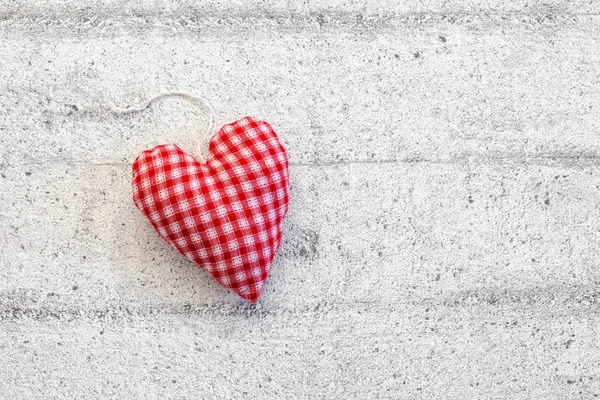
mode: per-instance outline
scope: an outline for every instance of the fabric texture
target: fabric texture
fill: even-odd
[[[289,177],[287,153],[272,127],[266,122],[246,117],[221,128],[211,139],[206,163],[201,163],[174,144],[160,145],[141,153],[133,164],[133,200],[136,206],[148,219],[161,237],[189,259],[202,267],[220,283],[252,303],[258,300],[272,265],[274,256],[281,243],[283,221],[288,209],[289,189]]]

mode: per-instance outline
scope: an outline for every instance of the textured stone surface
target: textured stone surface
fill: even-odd
[[[121,1],[87,2],[48,0],[36,3],[17,1],[0,4],[0,178],[0,395],[10,399],[53,398],[592,398],[600,396],[600,272],[600,20],[598,3],[584,1],[429,1],[414,5],[394,1],[214,2]],[[215,106],[219,125],[246,115],[270,121],[288,147],[291,165],[291,202],[283,243],[259,304],[249,306],[161,241],[131,203],[130,164],[141,149],[171,141],[192,152],[206,122],[194,106],[176,99],[163,100],[139,115],[113,116],[107,111],[111,103],[127,106],[162,90],[182,89],[208,97]]]

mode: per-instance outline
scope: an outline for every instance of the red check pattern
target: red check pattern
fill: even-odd
[[[133,164],[133,200],[138,209],[146,216],[161,237],[189,259],[202,267],[220,283],[250,302],[257,301],[270,270],[274,256],[281,243],[283,219],[288,209],[289,181],[287,152],[269,123],[246,117],[221,128],[211,139],[206,163],[202,164],[173,144],[160,145],[141,153]]]

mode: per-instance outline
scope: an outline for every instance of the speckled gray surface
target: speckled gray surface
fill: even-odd
[[[432,1],[411,3],[334,1],[220,1],[204,2],[43,0],[0,3],[0,268],[0,397],[9,399],[86,398],[264,398],[512,398],[567,399],[600,397],[600,20],[598,3],[583,1]],[[291,201],[283,243],[259,304],[249,305],[212,281],[207,275],[161,241],[131,202],[130,163],[142,149],[170,141],[191,152],[205,121],[193,106],[174,99],[164,100],[139,115],[114,116],[106,111],[111,102],[124,106],[171,88],[203,94],[214,103],[219,125],[247,115],[270,121],[288,147],[291,166]]]

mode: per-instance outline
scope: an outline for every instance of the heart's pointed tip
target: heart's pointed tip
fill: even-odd
[[[244,293],[236,292],[237,294],[245,300],[251,303],[256,303],[259,299],[261,295],[261,291],[253,291],[255,292]]]
[[[253,294],[241,295],[242,298],[251,303],[255,303],[259,300],[260,296],[260,294],[258,293]]]

